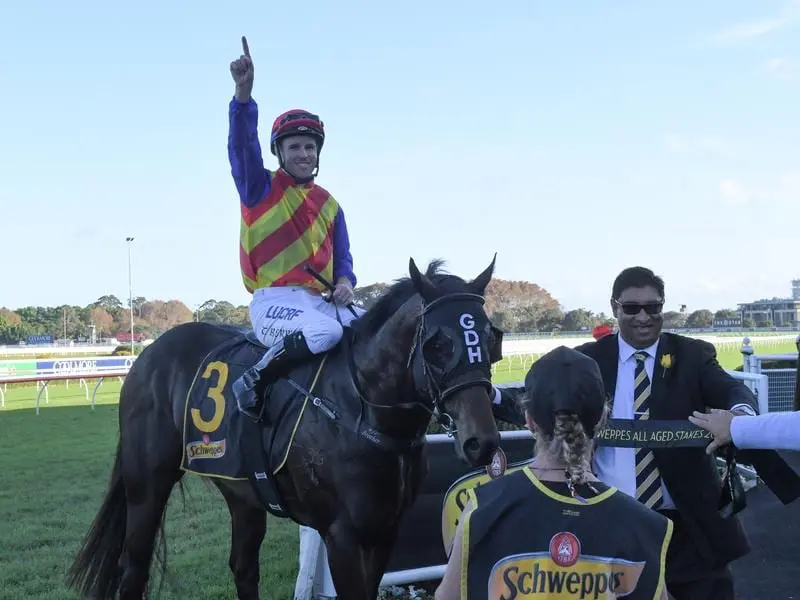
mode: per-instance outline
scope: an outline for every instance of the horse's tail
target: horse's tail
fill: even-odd
[[[120,460],[121,452],[120,442],[118,442],[116,454],[108,488],[102,504],[80,549],[68,573],[67,586],[80,593],[83,597],[98,598],[115,598],[120,581],[120,572],[118,564],[122,551],[126,533],[127,507]]]

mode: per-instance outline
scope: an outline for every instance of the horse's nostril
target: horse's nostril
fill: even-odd
[[[464,443],[463,448],[466,453],[474,453],[480,450],[480,445],[476,437],[471,437]]]

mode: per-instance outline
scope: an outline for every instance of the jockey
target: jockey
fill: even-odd
[[[240,238],[240,262],[244,286],[253,296],[249,309],[253,332],[269,350],[262,359],[232,385],[241,411],[254,417],[254,407],[257,401],[256,384],[276,378],[288,361],[299,361],[333,348],[343,336],[342,325],[348,325],[354,317],[349,311],[340,311],[338,321],[336,305],[352,304],[356,282],[344,213],[338,203],[328,191],[315,183],[319,165],[319,155],[325,140],[324,124],[319,117],[304,110],[291,110],[278,116],[273,123],[270,139],[270,151],[277,157],[279,168],[274,171],[265,169],[258,137],[258,107],[251,95],[253,83],[253,65],[247,41],[242,37],[243,54],[229,66],[235,83],[235,94],[229,105],[228,153],[233,176],[240,198],[241,215]],[[326,288],[303,268],[308,264],[336,285],[330,303],[321,295]]]

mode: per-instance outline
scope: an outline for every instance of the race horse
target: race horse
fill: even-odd
[[[239,600],[259,599],[259,552],[265,533],[268,512],[319,530],[327,550],[332,578],[341,600],[375,600],[405,510],[416,500],[426,469],[423,443],[433,416],[449,429],[458,457],[475,468],[488,465],[501,443],[491,405],[491,363],[498,360],[500,330],[493,327],[484,309],[484,292],[493,275],[495,260],[471,282],[442,271],[440,261],[432,261],[424,275],[411,258],[408,276],[395,281],[375,304],[347,327],[341,342],[327,353],[291,367],[285,374],[259,391],[263,416],[257,421],[236,409],[229,382],[266,351],[247,331],[201,322],[184,323],[165,332],[141,352],[127,375],[119,399],[119,438],[107,493],[68,575],[67,585],[86,598],[141,600],[147,593],[156,545],[163,554],[165,509],[175,484],[182,486],[184,472],[229,475],[237,468],[239,477],[209,477],[227,502],[233,526],[229,562]],[[229,467],[196,467],[216,461],[228,461]],[[258,491],[271,482],[273,494]],[[160,559],[162,584],[167,560]]]

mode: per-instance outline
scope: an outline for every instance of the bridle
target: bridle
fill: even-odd
[[[463,303],[462,312],[478,313],[489,323],[482,309],[486,299],[478,294],[467,292],[458,292],[443,295],[429,302],[423,301],[419,322],[408,355],[406,367],[411,370],[414,387],[419,398],[406,402],[383,404],[369,400],[358,385],[352,353],[348,347],[350,369],[354,387],[361,402],[373,408],[386,410],[397,409],[409,410],[420,409],[435,417],[445,429],[445,433],[452,437],[457,431],[455,420],[444,406],[448,398],[463,389],[478,386],[491,390],[491,363],[498,361],[502,331],[491,326],[491,330],[497,337],[490,348],[486,343],[479,343],[480,352],[484,354],[485,373],[475,376],[479,366],[465,366],[466,345],[454,328],[443,324],[436,324],[431,328],[431,316],[438,310],[455,302]],[[453,353],[446,365],[439,367],[432,364],[425,356],[424,346],[439,330],[453,342]],[[479,342],[488,342],[477,331]]]
[[[418,324],[409,352],[406,366],[411,369],[414,386],[419,398],[406,402],[383,404],[370,400],[359,385],[354,355],[346,335],[342,342],[352,387],[361,404],[380,410],[408,410],[421,409],[430,415],[435,416],[445,428],[447,435],[454,436],[457,430],[454,419],[445,408],[445,403],[450,396],[468,387],[483,386],[491,391],[491,364],[501,359],[502,331],[492,326],[484,312],[485,298],[478,294],[467,292],[458,292],[441,295],[428,303],[424,298]],[[473,348],[478,347],[481,358],[476,365],[469,359],[465,336],[461,336],[444,318],[435,318],[443,308],[453,309],[452,304],[460,301],[461,320],[466,315],[480,322],[485,320],[485,327],[472,329],[479,342]],[[365,421],[362,414],[352,426],[362,437],[380,446],[400,452],[421,446],[424,442],[424,433],[412,439],[398,439],[378,431]],[[439,366],[433,365],[425,356],[424,347],[440,331],[453,342],[453,353],[445,365]],[[334,286],[309,266],[305,269],[332,291]],[[338,305],[336,311],[337,321],[343,326]],[[493,334],[495,339],[490,348],[488,337]],[[485,365],[485,373],[480,373],[481,365]],[[335,415],[328,414],[329,418],[336,418]]]
[[[439,421],[445,428],[447,434],[452,436],[456,431],[454,419],[445,408],[446,400],[454,394],[469,387],[482,386],[491,391],[491,373],[490,362],[486,361],[486,375],[475,376],[475,368],[464,369],[465,376],[454,372],[463,363],[465,352],[465,346],[455,329],[446,325],[439,325],[435,328],[444,333],[453,343],[453,353],[446,365],[441,368],[434,366],[426,359],[423,349],[426,342],[432,334],[427,316],[446,304],[461,301],[468,305],[463,308],[473,305],[483,314],[484,296],[467,292],[460,292],[442,296],[424,305],[407,363],[407,368],[411,368],[416,391],[421,397],[429,399],[429,403],[423,404],[424,408],[437,417]],[[487,348],[482,347],[481,350],[489,353]]]

